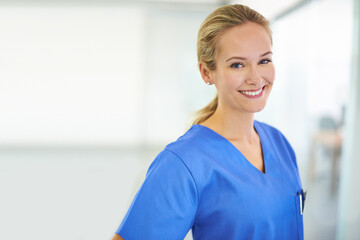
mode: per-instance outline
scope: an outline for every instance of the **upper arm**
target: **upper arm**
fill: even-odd
[[[125,238],[132,239],[183,239],[194,223],[197,208],[198,198],[196,185],[191,173],[181,159],[175,154],[166,150],[159,154],[150,167],[145,180],[135,197],[122,223],[116,233]]]
[[[125,240],[119,235],[117,234],[116,233],[112,239],[113,240]]]

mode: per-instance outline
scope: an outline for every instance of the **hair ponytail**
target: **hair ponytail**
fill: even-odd
[[[209,117],[213,115],[217,108],[218,104],[218,95],[216,95],[214,99],[206,106],[197,112],[196,115],[194,122],[193,120],[193,125],[195,124],[199,124],[203,122],[209,118]]]

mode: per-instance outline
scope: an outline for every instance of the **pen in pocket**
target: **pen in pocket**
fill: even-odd
[[[299,197],[300,213],[302,216],[303,214],[305,204],[306,196],[307,192],[305,190],[305,193],[302,189],[301,192],[297,193],[297,194]]]

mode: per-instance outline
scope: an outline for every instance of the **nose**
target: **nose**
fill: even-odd
[[[260,84],[262,80],[259,70],[257,67],[258,66],[250,66],[248,69],[247,75],[246,78],[246,83],[250,85],[260,85]]]

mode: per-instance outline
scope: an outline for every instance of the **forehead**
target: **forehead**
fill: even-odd
[[[262,26],[259,24],[250,22],[244,24],[235,26],[225,31],[219,39],[218,52],[219,57],[231,55],[240,55],[246,57],[246,55],[258,54],[259,53],[261,54],[271,50],[271,38],[269,32]]]

